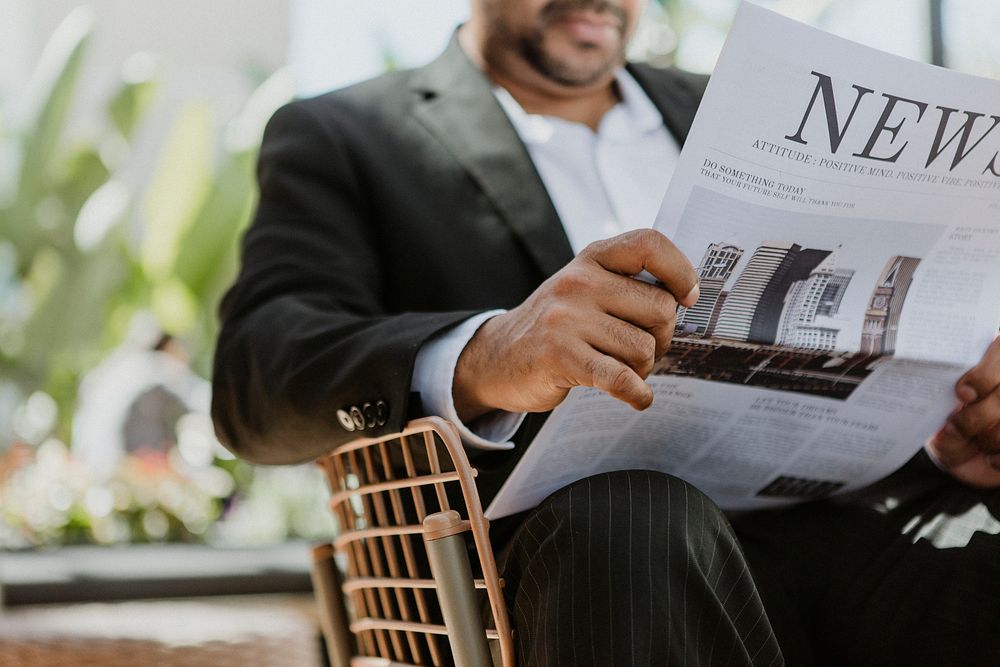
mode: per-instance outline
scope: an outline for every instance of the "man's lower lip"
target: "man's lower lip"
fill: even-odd
[[[558,22],[563,25],[568,32],[576,38],[582,41],[593,42],[602,42],[613,36],[617,33],[617,27],[610,23],[606,22],[597,22],[585,19],[568,17]]]

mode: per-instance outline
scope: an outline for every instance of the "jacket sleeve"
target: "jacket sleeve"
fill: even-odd
[[[212,413],[219,439],[236,454],[256,463],[291,463],[309,460],[358,435],[375,436],[400,430],[406,419],[419,411],[419,405],[410,405],[410,382],[415,356],[423,341],[472,315],[475,311],[390,313],[384,308],[384,259],[379,252],[379,236],[393,231],[381,228],[369,205],[371,194],[363,187],[335,118],[319,117],[306,102],[295,102],[279,110],[267,125],[258,165],[260,197],[256,215],[243,241],[241,272],[220,306],[221,327],[214,363]]]

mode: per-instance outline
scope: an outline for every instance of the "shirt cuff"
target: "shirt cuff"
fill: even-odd
[[[442,417],[455,424],[465,446],[485,450],[508,450],[514,448],[514,443],[510,441],[523,421],[525,414],[497,410],[484,415],[467,426],[458,417],[452,393],[455,370],[459,356],[480,326],[489,319],[507,311],[493,310],[469,318],[458,325],[430,339],[422,345],[416,356],[411,390],[419,393],[426,413]]]

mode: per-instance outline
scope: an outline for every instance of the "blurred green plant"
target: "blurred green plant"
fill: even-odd
[[[29,83],[20,125],[0,121],[0,168],[11,172],[0,180],[14,184],[0,195],[0,385],[0,440],[34,440],[34,445],[52,433],[66,441],[80,378],[122,340],[132,316],[140,310],[153,310],[163,331],[182,339],[192,354],[195,369],[206,375],[216,328],[215,305],[235,271],[237,239],[249,217],[254,198],[253,167],[262,129],[273,110],[293,96],[288,74],[280,71],[262,83],[220,138],[213,129],[211,106],[199,100],[187,104],[177,115],[161,149],[153,176],[140,192],[128,178],[135,162],[133,139],[145,119],[157,91],[156,68],[149,56],[135,56],[126,63],[116,90],[108,98],[103,126],[94,138],[69,141],[65,135],[93,33],[90,13],[83,7],[71,13],[52,36]],[[17,434],[17,407],[37,392],[43,392],[55,401],[55,423]]]
[[[120,348],[138,314],[154,313],[159,329],[183,342],[196,372],[207,377],[216,330],[215,305],[236,271],[238,237],[249,220],[255,197],[253,169],[264,126],[276,108],[293,97],[290,75],[281,70],[259,83],[238,114],[218,131],[210,102],[190,100],[174,116],[162,141],[146,151],[151,142],[135,140],[150,117],[159,85],[155,58],[141,53],[128,59],[104,106],[100,126],[90,137],[68,137],[93,35],[92,15],[84,8],[72,12],[53,34],[31,78],[17,122],[0,119],[0,549],[87,542],[104,543],[175,540],[255,543],[330,533],[333,521],[324,510],[322,482],[312,467],[262,472],[225,455],[214,441],[206,415],[195,462],[179,438],[156,451],[123,452],[110,477],[85,467],[68,446],[82,378]],[[153,164],[151,176],[137,178],[136,165]]]

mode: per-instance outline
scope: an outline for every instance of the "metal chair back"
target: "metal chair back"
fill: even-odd
[[[486,521],[475,485],[475,471],[470,465],[455,427],[443,419],[431,417],[411,421],[401,433],[377,438],[362,438],[343,445],[318,461],[329,480],[332,496],[330,504],[338,523],[338,533],[332,544],[314,549],[314,576],[328,648],[333,667],[408,665],[421,666],[476,665],[492,654],[491,663],[514,667],[512,634]],[[481,618],[466,618],[473,607],[481,610]]]

